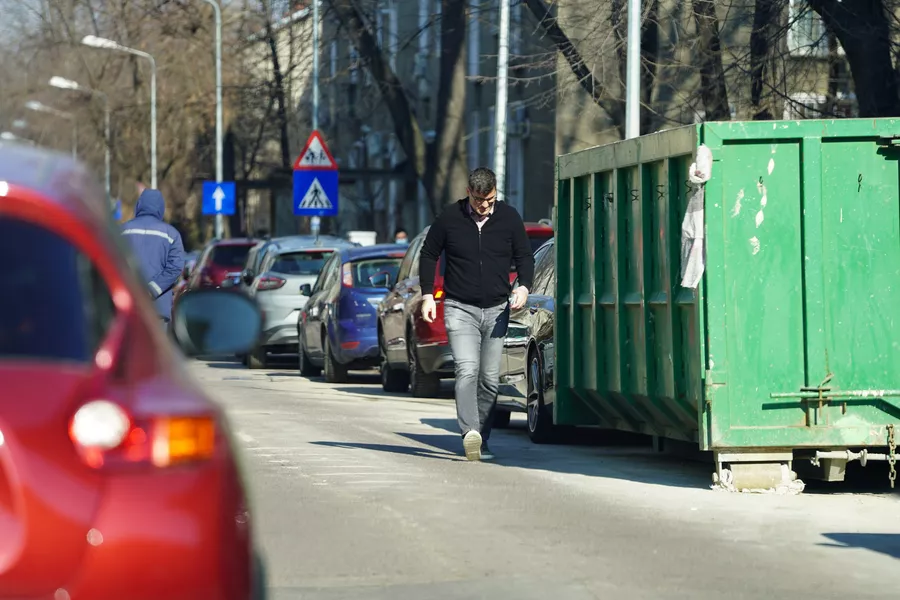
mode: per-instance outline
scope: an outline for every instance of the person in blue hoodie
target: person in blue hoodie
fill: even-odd
[[[184,263],[184,253],[182,240],[178,231],[172,226],[164,221],[165,205],[161,191],[154,189],[144,189],[141,193],[135,209],[135,217],[123,225],[123,233],[130,242],[151,297],[155,300],[156,309],[166,329],[170,320],[173,302],[173,289],[182,271]]]

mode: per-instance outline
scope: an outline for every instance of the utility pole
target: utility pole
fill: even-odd
[[[312,129],[317,132],[318,129],[319,91],[319,0],[313,0],[313,63],[312,86]]]
[[[640,54],[641,32],[641,0],[628,0],[627,46],[626,79],[626,121],[625,125],[626,139],[634,138],[640,136]]]
[[[495,125],[495,141],[494,170],[497,180],[497,201],[505,200],[507,129],[509,37],[510,15],[510,0],[500,0],[500,10],[497,87],[494,115]]]
[[[221,8],[217,0],[204,0],[213,7],[215,15],[215,25],[216,29],[215,38],[216,86],[216,183],[222,183],[223,179],[223,116],[222,93],[222,23]],[[215,235],[217,239],[222,239],[224,235],[224,215],[218,212],[215,217]]]

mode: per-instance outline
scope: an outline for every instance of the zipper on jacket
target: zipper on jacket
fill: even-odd
[[[475,224],[478,230],[478,237],[479,259],[479,280],[481,292],[481,300],[480,304],[484,305],[484,291],[483,270],[482,247],[482,228]]]

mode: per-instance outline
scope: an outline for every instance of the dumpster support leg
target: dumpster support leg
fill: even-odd
[[[713,489],[735,492],[744,492],[790,494],[800,494],[805,486],[792,469],[793,453],[789,450],[729,450],[715,453],[716,471],[713,475]]]

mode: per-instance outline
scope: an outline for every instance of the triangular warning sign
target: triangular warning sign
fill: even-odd
[[[293,166],[294,170],[316,169],[327,170],[337,170],[338,166],[318,131],[313,131],[300,155],[295,162]]]
[[[331,201],[327,196],[323,188],[316,177],[314,178],[308,190],[299,204],[299,208],[304,209],[331,209],[333,206]]]

